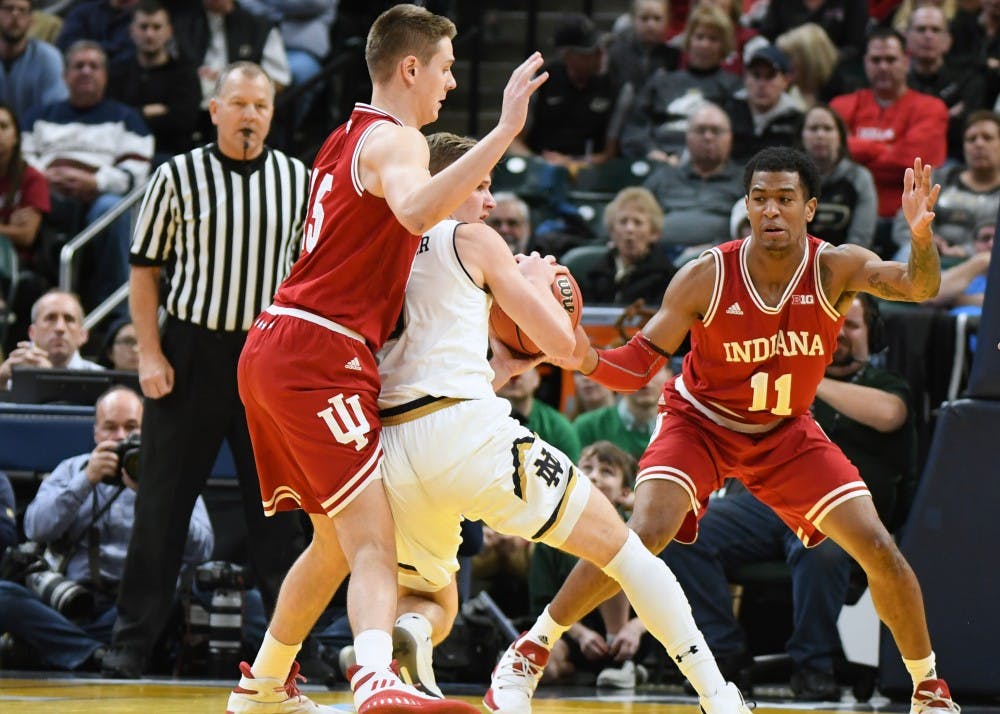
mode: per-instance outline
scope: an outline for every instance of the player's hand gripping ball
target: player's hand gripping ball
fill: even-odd
[[[541,352],[538,347],[513,321],[495,301],[490,312],[490,324],[497,338],[513,351],[526,356],[539,356]],[[568,270],[561,266],[551,285],[552,297],[569,313],[573,330],[580,323],[583,307],[582,296],[578,285]]]

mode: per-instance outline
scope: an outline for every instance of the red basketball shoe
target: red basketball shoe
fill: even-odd
[[[945,681],[941,679],[924,680],[917,686],[911,699],[911,707],[910,714],[945,714],[949,713],[960,714],[961,708],[951,698],[950,692]]]

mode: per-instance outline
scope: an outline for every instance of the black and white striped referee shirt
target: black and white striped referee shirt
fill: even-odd
[[[226,158],[214,143],[171,158],[155,171],[143,200],[132,241],[130,263],[137,266],[163,266],[168,283],[165,309],[174,317],[212,330],[247,331],[259,312],[268,305],[299,254],[308,193],[308,168],[300,161],[268,147],[258,158],[247,162]]]

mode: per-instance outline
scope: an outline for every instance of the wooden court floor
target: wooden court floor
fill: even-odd
[[[192,680],[155,679],[123,681],[2,673],[0,677],[0,714],[121,714],[130,713],[169,714],[223,714],[231,682]],[[583,714],[701,714],[695,699],[656,688],[640,688],[634,692],[605,694],[598,693],[592,688],[543,688],[539,692],[533,709],[536,714],[561,714],[571,712]],[[859,705],[846,700],[842,704],[828,703],[807,708],[793,702],[757,698],[755,711],[762,713],[806,714],[817,711],[856,712],[870,713],[874,711],[905,712],[909,708],[877,698],[872,703]],[[347,690],[335,691],[309,685],[302,689],[314,700],[347,712],[354,711]],[[461,690],[466,701],[479,704],[478,689],[465,687]],[[976,714],[1000,714],[997,708],[975,708]],[[973,714],[973,709],[966,707],[963,712]]]

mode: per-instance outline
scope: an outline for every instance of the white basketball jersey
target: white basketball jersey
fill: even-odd
[[[401,322],[379,353],[379,373],[382,385],[379,401],[379,409],[387,409],[427,396],[466,399],[496,398],[491,385],[494,374],[488,362],[488,322],[492,296],[476,285],[461,263],[455,245],[455,233],[460,222],[446,219],[433,227],[420,241],[407,284]]]

